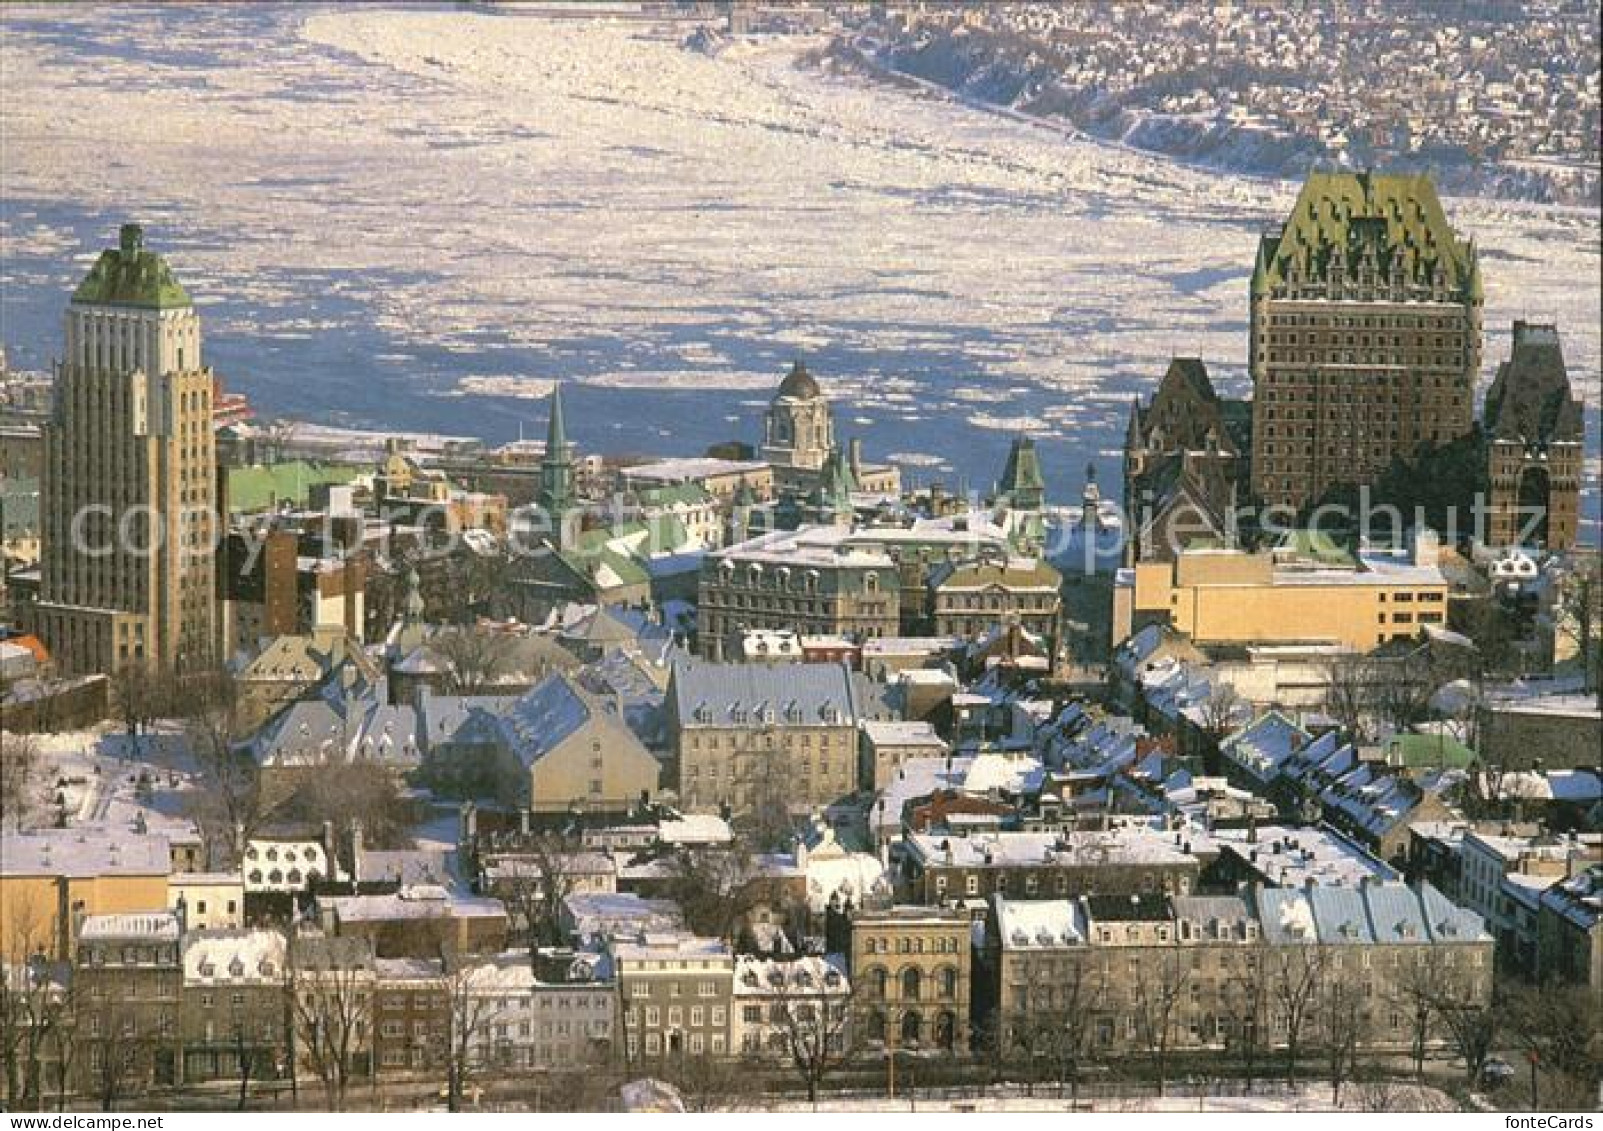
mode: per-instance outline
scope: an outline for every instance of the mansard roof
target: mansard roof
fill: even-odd
[[[1395,274],[1405,286],[1433,288],[1436,271],[1441,270],[1446,288],[1466,299],[1480,299],[1483,291],[1474,243],[1460,238],[1448,222],[1429,176],[1330,171],[1310,173],[1288,218],[1280,231],[1263,236],[1251,286],[1253,296],[1266,294],[1276,287],[1294,281],[1322,282],[1345,274],[1341,264],[1358,264],[1369,259],[1378,282],[1389,282]]]

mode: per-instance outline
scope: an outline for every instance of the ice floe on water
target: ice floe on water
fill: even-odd
[[[0,168],[0,314],[17,361],[42,366],[58,349],[64,298],[123,219],[140,219],[206,308],[208,359],[265,409],[374,426],[509,436],[535,414],[536,379],[572,382],[574,435],[648,452],[695,451],[725,438],[758,439],[760,396],[802,355],[870,449],[938,452],[976,482],[994,479],[1012,430],[1037,430],[1054,494],[1073,497],[1086,459],[1097,458],[1106,484],[1131,395],[1151,388],[1174,353],[1201,355],[1227,393],[1245,387],[1246,286],[1259,233],[1288,209],[1297,186],[1189,169],[937,97],[894,89],[800,62],[811,40],[775,38],[707,55],[624,23],[503,17],[484,8],[223,6],[121,8],[115,21],[81,6],[4,10],[0,52],[7,159]],[[1483,251],[1489,381],[1516,317],[1557,319],[1576,381],[1594,412],[1598,401],[1599,221],[1590,212],[1452,199],[1450,217]],[[730,422],[733,390],[755,411]]]

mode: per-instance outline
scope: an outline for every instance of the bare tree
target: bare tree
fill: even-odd
[[[1410,1031],[1412,1056],[1416,1077],[1423,1079],[1425,1055],[1433,1032],[1443,988],[1441,972],[1427,953],[1421,951],[1405,956],[1414,959],[1401,968],[1391,980],[1388,993],[1390,1004],[1407,1018]]]
[[[299,787],[286,804],[287,815],[317,824],[330,823],[336,829],[348,829],[353,821],[360,821],[368,844],[375,848],[396,848],[410,846],[410,822],[405,801],[395,778],[383,766],[371,761],[333,761],[318,767]]]
[[[138,758],[140,754],[140,735],[148,731],[160,714],[160,700],[166,685],[162,676],[153,663],[148,661],[132,661],[122,665],[112,674],[111,683],[117,714],[124,727],[127,740],[126,757]]]
[[[851,1003],[849,983],[843,970],[823,958],[809,957],[787,962],[771,963],[767,990],[770,999],[769,1022],[782,1042],[786,1058],[806,1090],[809,1103],[816,1103],[819,1090],[827,1076],[845,1064],[849,1053],[847,1038]]]
[[[466,628],[443,631],[432,638],[428,646],[446,664],[445,689],[452,694],[472,696],[490,693],[507,673],[512,661],[513,651],[511,639],[498,634]]]
[[[1066,979],[1057,986],[1060,1007],[1050,1018],[1052,1036],[1047,1045],[1060,1089],[1066,1083],[1070,1086],[1072,1102],[1077,1105],[1082,1070],[1093,1055],[1092,1035],[1096,1018],[1104,1008],[1108,990],[1104,971],[1099,966],[1094,972],[1083,962],[1075,962]]]
[[[17,960],[0,962],[0,1065],[3,1069],[7,1110],[42,1110],[44,1102],[45,1070],[49,1052],[70,1026],[69,970],[47,957],[52,942],[49,921],[33,903],[19,899],[11,904],[5,917],[6,949]]]
[[[681,849],[671,857],[668,866],[670,877],[667,894],[679,905],[691,930],[700,935],[717,938],[734,946],[742,927],[764,898],[766,885],[760,882],[759,862],[739,841],[727,848]]]
[[[1321,989],[1325,980],[1328,957],[1322,947],[1315,945],[1294,945],[1272,948],[1270,982],[1274,1014],[1283,1032],[1287,1058],[1287,1080],[1295,1084],[1301,1052],[1315,1017]]]
[[[235,681],[227,669],[217,668],[191,676],[181,703],[187,740],[197,765],[200,788],[193,794],[192,815],[201,831],[210,869],[218,869],[236,865],[237,832],[254,826],[260,799],[258,779],[254,764],[239,748],[249,734]]]
[[[1490,997],[1476,1001],[1462,982],[1455,980],[1446,985],[1437,1001],[1436,1010],[1453,1046],[1464,1062],[1466,1081],[1471,1087],[1477,1086],[1500,1033],[1502,1003],[1493,1001]]]
[[[1603,639],[1598,630],[1598,624],[1603,615],[1603,561],[1595,552],[1578,561],[1574,570],[1562,579],[1556,617],[1557,629],[1575,643],[1582,669],[1585,688],[1597,694],[1599,706],[1603,707]]]
[[[763,746],[759,735],[751,732],[742,739],[742,747],[731,756],[731,786],[736,803],[733,825],[744,841],[758,850],[776,850],[785,846],[795,834],[797,823],[789,805],[796,792],[796,784],[791,775],[793,768],[779,751]]]
[[[573,857],[583,849],[575,838],[556,833],[541,833],[512,852],[498,855],[492,893],[505,902],[514,928],[523,932],[533,963],[538,946],[560,944],[563,940],[563,911],[568,897],[575,890],[577,878],[573,865]]]
[[[1203,728],[1210,741],[1216,742],[1237,726],[1237,718],[1246,704],[1232,684],[1219,682],[1211,685],[1208,695],[1200,705]]]
[[[1595,1096],[1603,1081],[1603,1064],[1596,1052],[1603,1044],[1603,1018],[1599,1018],[1594,999],[1550,984],[1539,986],[1520,985],[1504,986],[1499,992],[1503,1013],[1503,1023],[1514,1046],[1524,1053],[1529,1069],[1529,1108],[1560,1108],[1571,1095],[1583,1100]],[[1540,1088],[1544,1080],[1548,1085],[1545,1096]]]
[[[1181,1006],[1188,993],[1191,980],[1191,963],[1177,950],[1160,953],[1150,961],[1143,960],[1137,971],[1132,990],[1133,1010],[1138,1038],[1152,1060],[1159,1097],[1165,1094],[1169,1057],[1179,1028]]]
[[[1339,724],[1343,731],[1357,739],[1367,734],[1372,713],[1372,686],[1368,661],[1361,657],[1343,656],[1330,661],[1326,667],[1324,709]]]
[[[32,734],[14,734],[0,729],[0,829],[8,824],[19,831],[34,810],[40,774],[40,756],[38,739]]]
[[[1226,1002],[1235,1049],[1241,1059],[1246,1090],[1252,1091],[1260,1058],[1264,1050],[1271,1013],[1271,965],[1269,951],[1260,939],[1242,955],[1240,969],[1233,970],[1226,982],[1230,990]]]
[[[364,940],[353,938],[297,938],[291,940],[290,993],[293,1044],[298,1055],[321,1082],[328,1111],[343,1111],[349,1087],[359,1068],[359,1058],[372,1033],[372,960]]]
[[[1339,1108],[1343,1084],[1356,1074],[1357,1051],[1363,1028],[1362,996],[1359,986],[1343,978],[1331,977],[1323,983],[1317,1008],[1317,1024],[1319,1043],[1324,1052],[1332,1091],[1332,1105]]]
[[[465,961],[448,947],[441,957],[442,974],[440,984],[447,1004],[448,1030],[446,1057],[448,1111],[461,1112],[467,1082],[473,1069],[478,1065],[480,1052],[489,1060],[488,1038],[494,1026],[503,1016],[498,997],[490,993],[496,976],[493,966]]]

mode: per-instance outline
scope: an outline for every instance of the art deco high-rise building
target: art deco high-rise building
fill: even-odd
[[[39,629],[65,673],[109,672],[135,661],[181,670],[206,662],[215,653],[215,454],[212,421],[213,374],[201,363],[200,319],[190,299],[161,257],[145,248],[140,226],[125,224],[117,248],[105,250],[71,298],[65,321],[65,353],[57,368],[53,412],[44,429],[45,458],[41,595],[36,609]]]
[[[1420,449],[1449,442],[1471,430],[1482,343],[1482,286],[1475,246],[1451,229],[1428,177],[1343,172],[1311,174],[1284,226],[1262,238],[1251,285],[1250,370],[1254,385],[1252,487],[1263,502],[1303,506],[1332,488],[1373,482],[1397,457],[1410,458]]]

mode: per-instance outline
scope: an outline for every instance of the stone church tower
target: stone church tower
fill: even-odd
[[[762,458],[776,466],[776,477],[783,477],[783,468],[812,472],[820,471],[835,445],[834,424],[829,404],[817,382],[798,359],[783,381],[766,414]]]
[[[118,247],[106,250],[72,296],[65,322],[65,353],[57,367],[52,415],[44,427],[43,546],[41,593],[36,609],[38,628],[65,674],[109,672],[136,661],[182,671],[214,661],[218,648],[215,584],[216,517],[216,461],[212,421],[213,373],[202,365],[200,320],[192,302],[161,257],[145,248],[140,226],[124,224]]]

